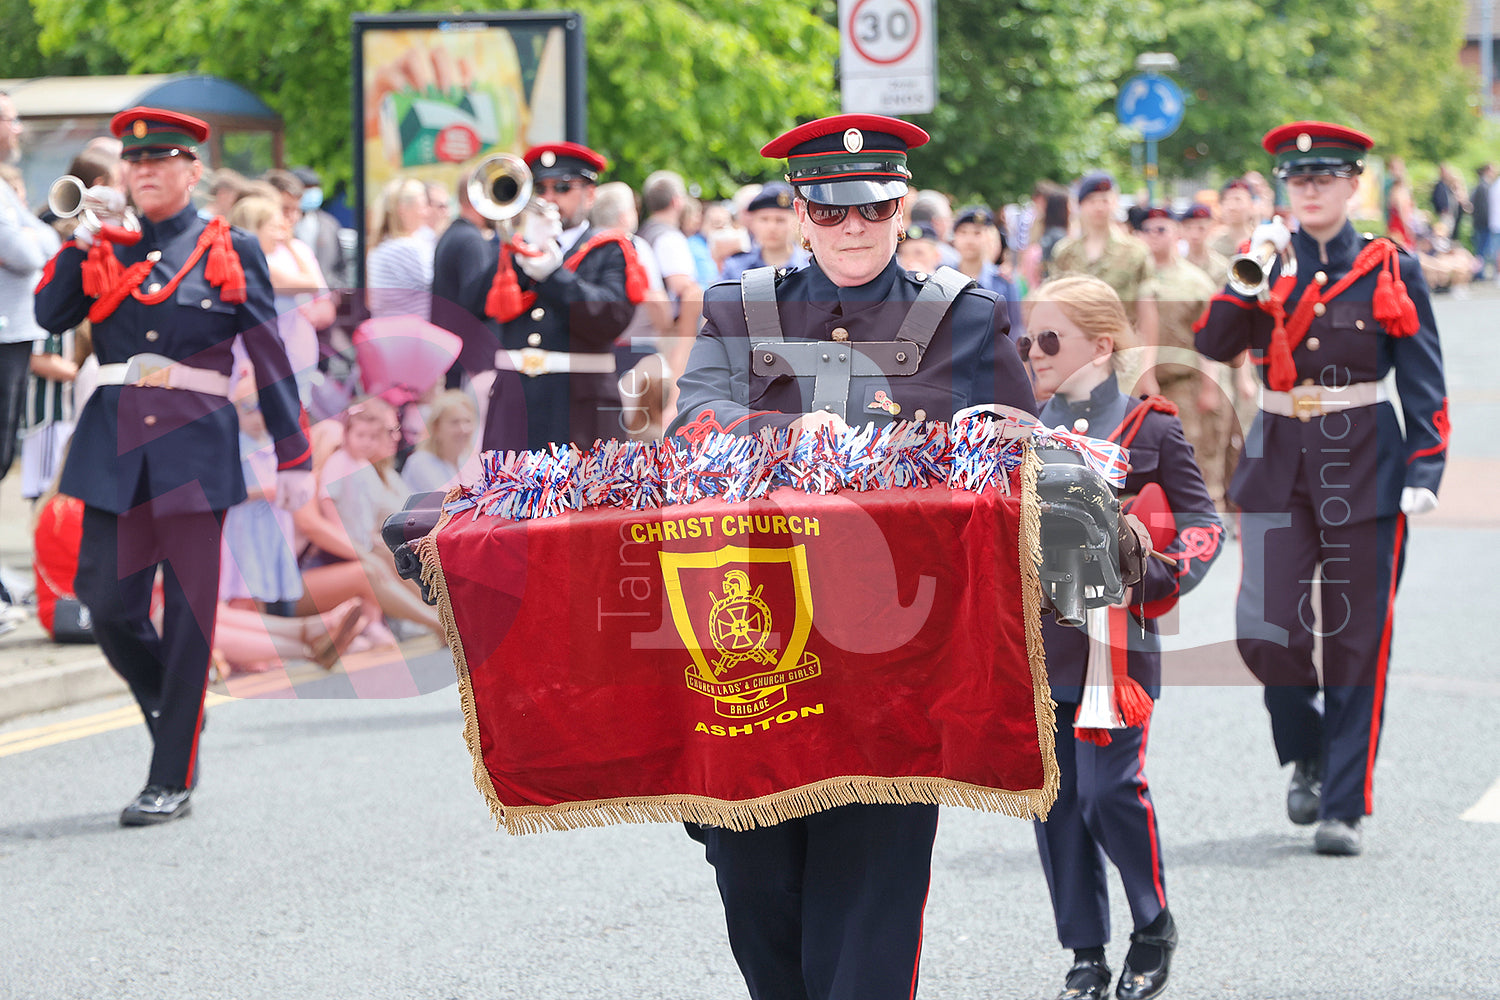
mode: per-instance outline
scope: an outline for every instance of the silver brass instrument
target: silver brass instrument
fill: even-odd
[[[1080,703],[1074,722],[1074,729],[1113,729],[1124,728],[1114,701],[1114,685],[1108,621],[1109,611],[1107,607],[1091,607],[1085,611],[1088,649],[1086,670]]]
[[[69,173],[58,178],[49,189],[47,203],[50,210],[60,218],[72,218],[79,215],[92,228],[96,230],[104,223],[117,221],[113,219],[102,219],[91,209],[85,207],[84,202],[87,189],[81,180]],[[139,232],[141,228],[138,218],[127,206],[118,222],[121,227],[130,232]]]
[[[1247,296],[1260,296],[1269,290],[1272,265],[1280,259],[1280,276],[1294,276],[1297,270],[1295,257],[1290,241],[1280,251],[1272,241],[1267,240],[1256,246],[1251,247],[1248,253],[1236,255],[1229,263],[1228,284],[1235,293]]]
[[[493,222],[509,224],[533,205],[532,188],[532,173],[523,159],[507,154],[495,154],[479,162],[471,172],[467,184],[467,193],[470,202],[478,213]]]

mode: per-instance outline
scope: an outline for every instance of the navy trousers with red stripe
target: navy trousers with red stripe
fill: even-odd
[[[217,607],[222,511],[161,514],[149,502],[120,515],[86,505],[75,591],[91,615],[94,635],[113,669],[126,681],[140,707],[153,740],[153,753],[147,783],[176,787],[192,787]],[[163,625],[159,633],[149,616],[157,566],[163,569]]]
[[[1102,747],[1074,738],[1072,725],[1077,705],[1060,703],[1057,708],[1056,756],[1060,773],[1059,795],[1045,822],[1034,823],[1041,862],[1051,895],[1059,940],[1063,947],[1073,949],[1104,946],[1110,938],[1106,856],[1119,871],[1136,930],[1151,923],[1167,906],[1156,816],[1143,766],[1150,726],[1112,730],[1110,744]]]
[[[1382,726],[1394,600],[1404,560],[1406,518],[1400,515],[1340,526],[1319,525],[1306,497],[1294,495],[1290,513],[1241,515],[1244,566],[1237,606],[1238,648],[1246,664],[1263,685],[1277,755],[1282,764],[1318,757],[1324,765],[1321,818],[1356,819],[1373,809],[1373,770]],[[1321,642],[1321,676],[1314,658],[1315,639]],[[1320,597],[1315,603],[1311,581],[1319,578]]]
[[[909,1000],[915,993],[938,807],[927,805],[844,805],[804,818],[746,831],[688,825],[689,834],[704,844],[723,900],[730,945],[753,1000]]]

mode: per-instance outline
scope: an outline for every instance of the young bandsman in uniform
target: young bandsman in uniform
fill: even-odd
[[[1110,286],[1093,277],[1073,276],[1049,281],[1029,297],[1028,335],[1016,342],[1034,373],[1038,396],[1051,396],[1038,413],[1042,424],[1117,442],[1129,450],[1130,468],[1123,493],[1133,497],[1149,486],[1160,492],[1175,520],[1175,539],[1158,539],[1169,558],[1149,560],[1144,578],[1130,591],[1124,606],[1097,610],[1101,627],[1087,632],[1044,618],[1043,633],[1054,701],[1058,702],[1056,749],[1061,781],[1059,796],[1046,821],[1035,823],[1038,847],[1051,896],[1060,943],[1075,955],[1058,1000],[1103,1000],[1113,977],[1104,952],[1110,936],[1106,856],[1119,870],[1134,924],[1116,993],[1120,1000],[1148,1000],[1165,990],[1178,932],[1168,909],[1155,808],[1143,769],[1152,707],[1160,692],[1160,651],[1154,618],[1168,610],[1180,595],[1200,582],[1219,553],[1222,528],[1172,403],[1159,395],[1139,400],[1120,391],[1115,374],[1116,352],[1128,349],[1134,336],[1122,305]],[[1126,728],[1090,729],[1079,715],[1089,655],[1107,656]],[[1090,632],[1108,645],[1091,651]]]
[[[499,322],[500,351],[482,438],[483,450],[528,450],[571,442],[587,449],[595,440],[623,436],[613,343],[630,322],[647,289],[647,276],[626,233],[596,230],[588,222],[598,179],[609,163],[598,153],[577,143],[563,142],[534,146],[522,156],[533,177],[533,195],[544,207],[525,212],[520,250],[511,242],[498,246],[498,257],[462,293],[467,309]]]
[[[124,825],[154,824],[187,815],[197,775],[197,758],[218,593],[221,524],[226,510],[247,497],[238,456],[238,421],[227,398],[233,342],[240,338],[255,370],[260,402],[278,456],[277,502],[291,509],[311,499],[311,450],[290,364],[280,339],[267,263],[254,236],[199,217],[190,195],[203,170],[196,151],[210,133],[206,123],[185,115],[138,106],[113,117],[110,130],[121,139],[131,201],[141,216],[138,239],[121,225],[125,205],[113,188],[91,187],[83,200],[90,212],[47,268],[35,296],[37,322],[55,333],[90,318],[101,383],[80,415],[59,490],[86,503],[75,590],[89,611],[100,647],[135,695],[155,744],[146,786],[120,817]],[[149,616],[157,568],[164,572],[164,611],[160,633]]]
[[[1449,424],[1440,343],[1419,263],[1387,240],[1356,233],[1346,215],[1373,140],[1356,130],[1321,122],[1295,122],[1269,131],[1263,141],[1286,185],[1299,229],[1294,235],[1272,221],[1251,234],[1251,255],[1261,255],[1264,243],[1288,247],[1297,267],[1293,277],[1272,264],[1270,285],[1259,296],[1225,288],[1200,322],[1196,345],[1209,357],[1229,361],[1248,347],[1262,376],[1261,404],[1229,492],[1241,509],[1244,568],[1236,609],[1240,655],[1263,684],[1278,760],[1295,765],[1286,807],[1294,824],[1318,823],[1314,847],[1322,854],[1351,855],[1361,851],[1361,819],[1373,810],[1373,772],[1384,713],[1393,608],[1406,542],[1406,517],[1433,509],[1445,462]],[[1320,578],[1319,620],[1313,621],[1311,583]],[[1393,380],[1405,419],[1399,422],[1389,395]],[[1313,655],[1315,637],[1322,645],[1321,680]]]

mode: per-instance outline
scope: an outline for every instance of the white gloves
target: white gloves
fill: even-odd
[[[285,470],[276,472],[275,499],[275,506],[288,511],[294,511],[304,506],[312,500],[315,487],[315,477],[313,471],[301,470]]]
[[[81,208],[86,211],[91,211],[105,221],[118,221],[123,218],[126,207],[126,198],[118,189],[105,185],[94,185],[86,190],[82,199]]]
[[[1424,487],[1404,487],[1402,493],[1400,504],[1402,512],[1409,516],[1421,515],[1436,510],[1439,501],[1433,491]]]
[[[526,213],[523,239],[532,251],[540,251],[539,256],[516,255],[515,259],[519,267],[534,281],[543,281],[559,268],[563,261],[563,253],[559,244],[562,228],[556,207],[544,202],[539,210]]]
[[[117,224],[123,221],[126,208],[125,196],[115,188],[104,185],[95,185],[85,190],[80,206],[79,221],[72,238],[79,246],[90,248],[102,224]]]
[[[1290,232],[1280,218],[1275,218],[1269,222],[1258,225],[1252,233],[1250,240],[1250,247],[1255,248],[1266,242],[1272,243],[1276,248],[1278,252],[1286,249],[1291,237]]]
[[[554,273],[563,263],[563,252],[555,239],[548,243],[542,244],[531,244],[532,249],[541,251],[538,256],[530,256],[523,254],[517,254],[514,259],[523,272],[535,281],[543,281]]]

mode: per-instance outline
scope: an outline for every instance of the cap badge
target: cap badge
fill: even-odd
[[[1310,135],[1304,132],[1299,134],[1296,139],[1296,145],[1298,150],[1302,152],[1306,152],[1310,150],[1312,146],[1312,139]]]
[[[844,146],[847,152],[852,153],[858,153],[864,148],[864,141],[862,133],[857,129],[852,128],[845,131],[843,136]]]
[[[791,197],[784,191],[777,194],[777,205],[783,209],[791,207]]]
[[[539,158],[541,165],[549,168],[555,165],[557,157],[553,151],[549,150],[543,152]]]
[[[145,121],[138,119],[133,126],[133,133],[136,138],[144,138],[147,134],[148,128]]]

